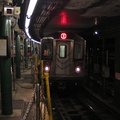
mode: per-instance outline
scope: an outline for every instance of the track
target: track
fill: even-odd
[[[52,95],[52,103],[54,108],[53,113],[53,119],[56,120],[119,120],[119,114],[112,110],[107,106],[103,104],[96,99],[92,96],[87,94],[88,95],[84,95],[83,91],[81,95],[81,93],[79,93],[75,95],[75,93],[68,90],[67,92],[63,91],[59,93]]]
[[[61,95],[55,94],[55,96],[53,96],[53,100],[52,100],[53,102],[52,103],[55,109],[53,112],[53,116],[54,120],[94,120],[98,119],[96,120],[101,120],[97,114],[92,110],[88,107],[88,105],[83,102],[83,101],[71,94],[72,95],[68,95],[68,93],[65,93],[63,90],[64,94],[61,93]]]
[[[120,118],[119,113],[120,115],[120,112],[115,109],[114,108],[109,106],[110,105],[106,105],[108,104],[104,102],[99,99],[94,95],[93,95],[87,91],[83,88],[84,89],[84,93],[82,94],[83,93],[79,94],[80,99],[82,96],[82,100],[86,102],[90,107],[91,105],[92,110],[93,108],[95,112],[96,110],[96,113],[102,118],[100,119],[107,120],[119,120]]]

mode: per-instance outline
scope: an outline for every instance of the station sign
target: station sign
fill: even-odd
[[[60,38],[64,40],[67,38],[67,34],[64,32],[60,34]]]

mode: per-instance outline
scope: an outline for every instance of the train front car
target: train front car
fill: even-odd
[[[69,84],[72,83],[77,83],[84,79],[85,71],[85,57],[86,41],[81,37],[77,35],[69,35],[72,36],[70,39],[68,34],[64,33],[61,33],[59,38],[45,37],[43,38],[41,42],[42,50],[42,57],[41,57],[44,61],[44,69],[45,71],[50,73],[50,82],[55,83],[57,83],[61,85],[66,84],[69,82]]]

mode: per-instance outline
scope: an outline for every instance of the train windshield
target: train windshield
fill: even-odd
[[[43,40],[42,43],[42,59],[45,60],[51,60],[52,58],[52,49],[53,43],[52,45],[52,40],[48,40],[50,39],[46,40]]]
[[[81,44],[77,43],[75,43],[74,54],[74,59],[77,60],[84,58],[83,57],[83,46]]]
[[[43,50],[44,48],[44,52],[43,55],[46,56],[51,56],[52,51],[51,53],[52,49],[52,44],[48,43],[45,44]]]
[[[66,51],[67,53],[66,49],[67,51],[67,46],[65,45],[60,45],[59,48],[59,57],[62,58],[66,58]]]

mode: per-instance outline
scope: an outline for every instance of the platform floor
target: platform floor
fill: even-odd
[[[12,107],[13,105],[13,114],[11,115],[4,115],[0,114],[0,120],[22,120],[22,119],[26,112],[29,104],[31,104],[30,111],[28,115],[27,113],[27,118],[24,120],[35,120],[34,115],[35,117],[35,113],[36,107],[35,102],[31,102],[33,97],[32,97],[34,92],[33,89],[33,78],[31,74],[31,69],[29,68],[30,69],[26,68],[28,69],[21,70],[21,77],[20,79],[16,79],[15,81],[15,85],[13,85],[13,89],[12,94],[13,100],[12,105],[13,103]]]

